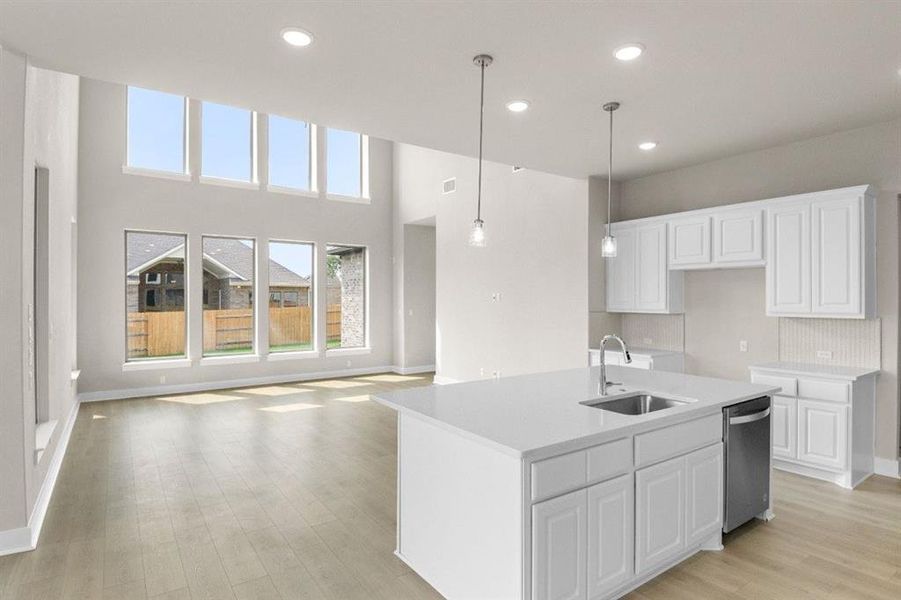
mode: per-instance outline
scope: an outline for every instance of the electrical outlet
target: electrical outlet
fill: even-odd
[[[484,376],[485,374],[485,370],[484,368],[480,368],[480,376]]]
[[[748,352],[748,348],[749,348],[747,340],[740,340],[739,345],[739,351],[742,352]]]
[[[492,301],[497,302],[501,301],[501,293],[499,292],[494,292],[491,297]]]
[[[833,352],[826,350],[816,350],[816,357],[819,359],[831,360],[833,357]]]
[[[497,370],[492,372],[492,374],[495,379],[499,379],[501,376],[501,371],[499,370]]]
[[[159,378],[159,383],[161,384],[165,384],[167,379],[165,375],[161,375]]]

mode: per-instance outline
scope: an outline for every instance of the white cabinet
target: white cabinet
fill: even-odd
[[[752,209],[736,209],[718,212],[713,215],[713,242],[712,261],[715,266],[724,267],[760,266],[764,264],[763,241],[763,211],[760,207]]]
[[[685,545],[685,459],[681,457],[636,471],[636,570],[638,574],[646,573],[681,552]]]
[[[722,446],[718,444],[690,454],[685,457],[686,469],[687,510],[686,527],[686,542],[689,546],[701,543],[722,529],[724,504],[723,491],[723,476],[724,470]]]
[[[867,318],[875,315],[875,237],[874,233],[875,201],[868,188],[851,188],[807,195],[803,199],[775,202],[767,208],[767,253],[766,272],[767,314],[777,316],[850,318]]]
[[[751,367],[751,382],[782,387],[781,391],[773,397],[771,410],[773,467],[780,469],[833,482],[843,487],[853,488],[874,472],[875,406],[875,390],[877,370],[811,366],[808,370],[800,370],[798,363],[773,363]]]
[[[798,460],[808,463],[838,470],[847,468],[847,406],[834,403],[800,399],[797,401],[798,425]]]
[[[606,297],[607,312],[677,313],[682,311],[682,278],[680,273],[670,272],[667,263],[667,226],[665,222],[652,222],[639,225],[612,225],[611,230],[617,241],[617,256],[607,260]]]
[[[772,423],[772,444],[774,457],[793,459],[797,458],[797,400],[782,396],[773,396],[772,401],[771,415]]]
[[[806,202],[773,207],[768,210],[768,222],[766,282],[767,315],[789,315],[810,313],[811,306],[810,295],[810,206]]]
[[[634,573],[633,565],[634,527],[633,519],[634,509],[633,475],[629,474],[607,482],[596,485],[588,489],[587,499],[588,505],[588,552],[587,586],[589,598],[596,598],[605,595],[631,579]]]
[[[570,600],[587,599],[586,579],[587,557],[587,526],[588,490],[583,489],[532,506],[532,597],[536,600]]]
[[[635,475],[636,503],[636,573],[640,575],[650,572],[690,547],[699,545],[721,531],[723,518],[723,464],[722,443],[717,443],[682,456],[636,471]]]
[[[698,216],[671,220],[668,225],[669,251],[669,265],[671,269],[697,268],[709,265],[711,260],[710,245],[711,240],[710,225],[711,220],[709,215]]]

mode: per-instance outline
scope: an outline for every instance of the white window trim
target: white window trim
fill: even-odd
[[[271,184],[266,186],[265,191],[273,193],[318,199],[321,194],[317,191],[274,185]]]
[[[267,361],[282,361],[297,360],[316,359],[321,358],[321,353],[317,350],[310,350],[306,351],[296,351],[274,352],[270,351],[267,357]]]
[[[372,348],[368,346],[358,347],[340,348],[328,349],[326,352],[326,357],[335,356],[365,355],[372,353]]]
[[[127,361],[122,364],[122,372],[182,368],[192,367],[193,361],[189,358],[185,357],[183,358],[162,358],[158,359],[150,358],[142,359],[134,361]]]
[[[307,121],[301,121],[307,125],[309,129],[308,144],[308,176],[309,188],[302,188],[272,184],[267,181],[265,190],[269,192],[315,198],[319,198],[319,194],[317,177],[318,173],[317,150],[318,146],[317,137],[317,126]],[[267,160],[271,161],[271,142],[267,140],[269,147],[267,150]],[[267,114],[267,130],[268,132],[269,117],[278,115],[271,115]],[[281,117],[279,118],[290,119],[287,117]]]
[[[182,171],[174,171],[160,170],[134,166],[130,165],[130,158],[128,154],[129,143],[129,125],[128,88],[137,86],[126,86],[125,96],[126,104],[126,124],[125,131],[126,135],[125,154],[125,160],[121,170],[126,174],[143,175],[162,178],[191,181],[191,174],[189,168],[189,97],[183,97],[184,104],[183,115],[184,120],[183,129],[183,160]],[[139,88],[157,92],[148,88]]]
[[[370,316],[370,246],[363,244],[351,243],[327,242],[324,246],[327,260],[329,246],[339,246],[359,248],[364,249],[364,318],[365,322],[364,331],[364,346],[356,346],[354,347],[326,349],[326,356],[336,356],[344,354],[350,355],[357,354],[367,354],[371,353],[372,349],[370,345],[370,325],[371,321]]]
[[[201,358],[200,363],[202,366],[223,365],[231,364],[256,363],[261,361],[261,356],[258,354],[236,354],[234,355],[208,356]]]
[[[267,356],[274,356],[293,355],[297,358],[312,358],[321,356],[318,346],[318,330],[317,315],[319,308],[317,293],[319,277],[318,263],[318,246],[314,241],[292,240],[277,238],[268,238],[267,243],[267,257],[270,261],[269,246],[273,243],[302,244],[311,246],[311,260],[312,264],[311,275],[311,289],[310,293],[311,303],[311,337],[313,346],[312,350],[296,351],[287,351],[281,352],[267,349]],[[272,292],[269,288],[269,278],[267,273],[266,316],[266,326],[269,327],[268,316],[269,296]],[[283,359],[278,358],[274,360],[288,360],[291,356]]]
[[[371,204],[370,186],[369,149],[369,135],[358,133],[360,137],[360,150],[359,171],[361,196],[352,196],[328,192],[327,172],[326,175],[326,198],[330,200],[362,204]],[[328,157],[327,136],[326,139],[326,170],[328,165]]]
[[[198,105],[199,109],[200,136],[199,169],[198,182],[206,184],[211,184],[244,189],[261,190],[258,172],[258,115],[256,111],[239,107],[201,100]],[[203,175],[203,103],[217,104],[250,112],[250,164],[250,181],[232,179],[207,175]]]
[[[198,179],[199,183],[206,185],[213,185],[232,188],[259,191],[261,187],[260,183],[256,181],[246,181],[208,176],[200,176]]]

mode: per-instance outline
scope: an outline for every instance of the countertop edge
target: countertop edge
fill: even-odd
[[[826,379],[832,379],[846,381],[855,381],[859,379],[873,375],[879,375],[882,370],[878,368],[836,367],[832,367],[828,365],[822,365],[798,363],[762,363],[748,366],[749,371],[763,371],[782,374],[801,374]],[[830,373],[824,369],[834,368],[847,369],[854,372],[844,373]]]

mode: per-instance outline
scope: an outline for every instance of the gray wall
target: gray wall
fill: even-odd
[[[80,392],[129,392],[162,385],[189,386],[258,378],[287,377],[349,369],[388,367],[392,364],[391,331],[392,309],[392,143],[370,138],[370,169],[371,205],[327,200],[322,192],[317,199],[198,182],[200,157],[198,101],[192,101],[189,163],[195,179],[185,182],[123,173],[126,144],[126,90],[125,86],[83,78],[81,98],[81,130],[90,133],[81,138],[79,221],[79,338],[82,373]],[[331,242],[369,247],[369,318],[371,354],[322,356],[306,360],[267,361],[268,332],[262,327],[259,343],[260,362],[222,365],[201,364],[201,310],[189,312],[189,355],[194,361],[192,367],[123,372],[125,341],[124,229],[183,232],[188,234],[188,269],[194,273],[201,273],[200,242],[203,234],[239,235],[258,239],[258,266],[267,264],[267,239],[310,241],[317,245],[317,272],[326,273],[325,245]],[[325,348],[325,285],[317,286],[317,347]],[[261,119],[259,157],[261,177],[265,183],[267,157],[265,119]],[[201,293],[200,277],[190,277],[187,300],[197,306]],[[324,131],[319,130],[319,181],[324,182]],[[268,270],[257,268],[258,291],[267,289]],[[266,294],[257,292],[255,298],[266,298]]]
[[[877,384],[877,456],[894,459],[899,451],[899,398],[898,379],[899,207],[898,196],[901,191],[901,120],[884,123],[628,181],[623,184],[619,216],[622,220],[854,185],[873,184],[879,191],[877,206],[877,309],[882,322],[882,371]],[[747,377],[746,364],[778,358],[778,319],[762,317],[764,308],[764,281],[760,272],[714,272],[688,275],[686,279],[685,350],[688,365],[701,374]],[[738,339],[747,339],[752,351],[746,354],[737,353]],[[718,297],[737,306],[735,311],[718,308]]]
[[[436,364],[439,377],[454,380],[474,380],[499,371],[502,376],[582,366],[586,364],[588,299],[588,186],[586,181],[528,170],[513,173],[510,166],[487,162],[484,167],[482,217],[486,224],[487,246],[479,249],[467,245],[469,230],[476,211],[476,159],[400,144],[395,145],[397,214],[422,220],[435,214],[437,281],[436,299],[437,343]],[[458,186],[453,194],[441,195],[441,181],[456,176]]]
[[[406,368],[426,367],[435,364],[436,332],[436,228],[431,226],[413,225],[408,224],[403,226],[404,248],[403,307],[405,323],[403,334],[404,338],[404,361],[402,366]]]
[[[622,319],[620,314],[606,312],[606,259],[601,256],[602,241],[606,233],[608,187],[606,178],[590,177],[589,182],[588,232],[588,295],[589,317],[589,344],[593,349],[599,346],[601,338],[607,334],[622,334]],[[621,184],[615,181],[611,187],[611,221],[618,221]]]
[[[74,406],[75,397],[69,374],[75,366],[75,318],[73,290],[72,223],[76,214],[79,78],[32,67],[24,57],[0,48],[0,219],[0,307],[0,330],[5,334],[0,349],[0,473],[0,531],[28,526],[36,499],[43,484],[66,421]],[[34,302],[34,166],[49,168],[49,278],[53,285],[48,304],[37,307],[37,318],[48,324],[50,353],[38,367],[37,375],[44,380],[49,402],[49,419],[59,421],[41,459],[35,463],[35,436],[34,379],[29,340],[34,333],[29,315]]]

